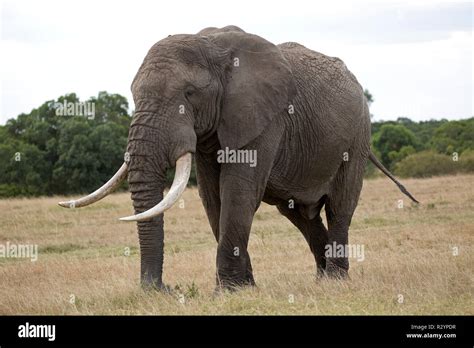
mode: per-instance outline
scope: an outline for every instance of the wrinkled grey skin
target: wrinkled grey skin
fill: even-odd
[[[297,43],[285,43],[277,46],[256,35],[248,34],[233,25],[222,29],[207,28],[195,35],[174,35],[161,40],[150,49],[132,84],[132,89],[136,110],[129,133],[128,152],[130,156],[128,179],[136,214],[148,209],[162,200],[166,169],[172,167],[181,155],[190,152],[195,154],[199,192],[217,243],[217,285],[228,288],[255,283],[247,248],[253,217],[262,200],[273,205],[302,232],[316,261],[317,273],[337,277],[346,277],[349,267],[348,258],[325,258],[325,244],[347,244],[349,226],[360,195],[365,165],[370,153],[370,120],[367,103],[360,85],[341,60],[312,51]],[[162,287],[163,243],[163,215],[152,220],[137,223],[141,253],[141,281],[144,286]],[[217,162],[217,149],[257,149],[257,166]],[[325,206],[328,229],[323,225],[319,212]],[[185,113],[180,115],[180,105],[184,107]],[[294,112],[289,114],[291,104]]]

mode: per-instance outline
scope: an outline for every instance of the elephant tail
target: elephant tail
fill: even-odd
[[[372,163],[379,169],[397,185],[401,192],[408,196],[411,200],[417,203],[419,203],[419,201],[415,199],[413,195],[397,180],[389,170],[384,167],[384,166],[371,151],[369,157],[369,158]]]

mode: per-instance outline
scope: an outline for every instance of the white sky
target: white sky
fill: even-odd
[[[151,45],[170,34],[194,33],[205,27],[214,26],[236,25],[247,31],[261,36],[274,43],[296,41],[314,50],[342,59],[364,87],[370,90],[375,100],[371,108],[376,120],[407,116],[415,120],[467,118],[473,116],[473,2],[435,1],[333,1],[263,0],[200,1],[178,0],[173,1],[63,0],[1,0],[0,95],[0,124],[11,118],[67,93],[76,92],[82,100],[104,90],[125,95],[134,109],[129,86],[138,68]]]

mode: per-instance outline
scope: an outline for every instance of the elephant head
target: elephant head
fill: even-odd
[[[278,114],[285,111],[294,89],[291,69],[277,47],[269,42],[255,35],[248,34],[236,27],[227,27],[222,29],[208,28],[195,35],[172,35],[158,42],[150,49],[134,79],[131,87],[136,108],[130,128],[125,163],[109,182],[92,194],[76,201],[60,202],[61,207],[79,207],[92,203],[102,198],[116,188],[128,173],[129,185],[136,215],[121,219],[129,221],[137,221],[141,255],[141,280],[143,285],[162,287],[163,242],[163,212],[175,203],[185,188],[191,169],[191,156],[203,142],[216,134],[222,148],[239,149],[257,137]],[[177,171],[169,193],[163,198],[166,170],[175,166]]]

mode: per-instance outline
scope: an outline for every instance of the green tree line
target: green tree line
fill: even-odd
[[[452,121],[444,120],[435,120],[415,122],[406,117],[401,117],[394,121],[372,122],[372,150],[385,166],[397,175],[404,177],[429,177],[435,175],[443,175],[467,172],[474,172],[474,118]],[[367,174],[370,175],[376,172],[372,166],[368,166]]]
[[[0,160],[2,164],[0,168],[0,197],[82,193],[95,190],[115,172],[123,162],[123,154],[126,144],[129,126],[131,118],[128,111],[128,103],[125,97],[115,94],[102,92],[86,101],[95,104],[95,117],[79,116],[58,116],[56,111],[65,101],[73,106],[80,101],[76,94],[72,93],[44,103],[27,114],[21,114],[15,119],[9,119],[5,126],[0,126]]]
[[[82,102],[94,105],[94,117],[87,115],[77,115],[77,109],[69,115],[57,113],[61,106],[82,104],[77,95],[73,93],[62,96],[55,100],[47,101],[29,113],[22,113],[16,118],[8,120],[5,125],[0,127],[0,197],[52,195],[57,194],[79,194],[94,191],[113,175],[123,162],[123,158],[126,147],[129,126],[132,118],[127,99],[121,95],[101,92],[96,96]],[[474,171],[474,118],[457,121],[440,120],[414,122],[407,118],[400,118],[395,121],[372,122],[372,149],[381,160],[385,166],[399,175],[421,177]],[[375,175],[377,171],[370,163],[367,168],[367,176]],[[195,170],[193,166],[189,185],[196,185]],[[365,94],[369,103],[373,102],[373,96],[366,89]],[[168,178],[172,178],[174,173],[170,172]]]

